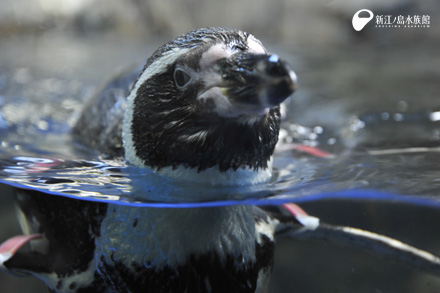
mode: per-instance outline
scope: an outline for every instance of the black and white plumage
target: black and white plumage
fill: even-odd
[[[238,30],[218,28],[208,28],[194,31],[179,37],[159,48],[148,60],[127,97],[112,94],[96,96],[91,105],[87,107],[73,133],[85,144],[96,148],[103,153],[118,155],[125,153],[125,158],[135,166],[152,168],[167,176],[194,181],[204,181],[213,180],[217,183],[230,184],[231,177],[236,178],[235,183],[246,184],[264,181],[270,177],[271,157],[278,139],[280,120],[279,104],[295,90],[296,76],[286,63],[274,55],[268,54],[260,41],[251,35]]]
[[[237,185],[261,183],[270,179],[272,158],[280,126],[280,105],[295,89],[296,75],[277,55],[270,54],[254,36],[238,30],[221,28],[207,28],[193,31],[181,36],[159,48],[148,60],[136,80],[131,72],[121,77],[93,98],[86,106],[72,134],[78,141],[102,154],[113,156],[124,156],[130,164],[155,170],[158,174],[179,180],[217,185]],[[35,193],[23,193],[18,196],[24,230],[44,235],[45,248],[25,255],[18,253],[4,265],[7,269],[31,273],[44,280],[51,290],[63,292],[145,292],[265,292],[272,263],[274,244],[275,220],[262,210],[251,206],[234,206],[203,209],[168,209],[138,208],[82,202],[63,198],[51,199]],[[120,84],[132,84],[130,92],[125,96]],[[38,263],[28,261],[31,255]]]
[[[321,223],[293,205],[263,209],[251,206],[234,206],[198,209],[162,209],[130,207],[49,196],[39,192],[20,190],[17,196],[21,222],[25,234],[38,234],[10,239],[0,246],[0,269],[36,276],[45,282],[53,292],[266,292],[273,260],[275,232],[292,235],[297,238],[334,239],[392,256],[407,264],[436,273],[440,273],[440,258],[384,236],[353,228],[333,226]],[[291,94],[295,87],[296,77],[287,64],[275,55],[268,54],[260,42],[251,35],[234,29],[208,28],[194,31],[179,37],[158,49],[149,59],[139,75],[131,73],[121,76],[106,87],[87,104],[73,132],[78,141],[99,153],[111,156],[123,156],[133,165],[152,169],[162,175],[178,180],[217,185],[257,184],[269,180],[271,175],[271,159],[277,141],[280,124],[279,104]],[[27,252],[16,251],[25,241],[31,241],[32,249]]]
[[[18,252],[9,260],[3,264],[10,272],[30,274],[43,280],[52,291],[59,292],[265,292],[273,261],[274,245],[273,239],[274,221],[265,212],[253,206],[239,206],[224,208],[167,210],[126,207],[59,197],[51,197],[38,192],[28,191],[19,191],[18,202],[21,213],[26,219],[24,230],[43,235],[43,240],[32,241],[32,252]]]

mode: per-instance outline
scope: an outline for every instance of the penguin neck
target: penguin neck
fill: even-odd
[[[176,267],[185,264],[191,255],[211,255],[222,261],[231,256],[236,257],[236,265],[240,266],[255,262],[255,249],[257,234],[251,206],[236,206],[209,208],[183,209],[137,208],[122,206],[110,206],[107,215],[102,224],[100,236],[97,240],[97,258],[108,263],[120,262],[129,267],[135,263],[152,267],[158,270],[168,267]]]
[[[167,167],[157,170],[157,174],[182,182],[189,182],[197,184],[204,184],[216,186],[246,186],[264,183],[269,181],[272,177],[273,163],[273,158],[271,157],[265,169],[255,169],[248,167],[242,168],[235,170],[230,169],[226,171],[222,171],[216,166],[200,171],[196,168],[187,168],[181,165],[177,167]]]
[[[136,98],[131,93],[124,119],[123,134],[125,157],[129,163],[138,167],[148,167],[170,176],[175,170],[173,178],[184,177],[182,170],[186,169],[188,174],[206,171],[205,175],[216,173],[226,173],[239,171],[245,177],[265,174],[266,180],[271,171],[270,161],[277,143],[280,126],[280,107],[271,108],[268,112],[260,117],[246,120],[221,117],[210,112],[202,107],[198,107],[187,105],[168,105],[177,102],[183,99],[174,99],[165,106],[160,103],[153,103],[161,97],[148,98],[149,88],[155,88],[150,83],[138,90],[143,94]],[[178,109],[173,112],[169,109]]]

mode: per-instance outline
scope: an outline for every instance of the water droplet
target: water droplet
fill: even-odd
[[[37,127],[41,130],[46,131],[49,129],[49,123],[47,121],[41,120],[37,123]]]
[[[316,134],[322,134],[323,132],[323,127],[319,126],[315,126],[314,129],[313,129]]]
[[[334,145],[336,142],[336,138],[330,138],[327,140],[327,144],[330,145]]]

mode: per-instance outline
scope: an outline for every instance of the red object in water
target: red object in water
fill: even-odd
[[[294,216],[297,221],[303,225],[305,229],[310,230],[314,230],[318,228],[320,220],[318,218],[308,215],[302,208],[297,205],[293,203],[286,203],[288,204],[283,204],[284,208],[285,208]]]
[[[291,203],[288,203],[283,205],[293,216],[298,217],[299,215],[308,216],[308,214],[299,206],[295,204]]]
[[[13,237],[7,240],[0,245],[0,266],[12,257],[18,249],[31,240],[40,238],[43,236],[40,234],[33,234],[29,235],[21,235]]]
[[[333,156],[332,154],[319,149],[314,147],[299,144],[295,144],[293,148],[296,150],[307,153],[316,157],[328,158]]]

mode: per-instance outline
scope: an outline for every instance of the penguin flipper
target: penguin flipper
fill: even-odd
[[[33,234],[29,235],[21,235],[13,237],[3,242],[0,246],[0,269],[1,269],[7,272],[11,272],[8,267],[9,266],[5,266],[5,263],[9,261],[16,253],[21,247],[32,240],[41,238],[44,237],[40,234]]]
[[[407,244],[387,236],[356,228],[344,226],[333,225],[321,222],[315,217],[310,216],[296,204],[289,203],[278,207],[272,207],[269,212],[271,216],[276,218],[279,222],[277,229],[277,235],[302,240],[323,240],[335,244],[346,246],[357,247],[366,251],[373,252],[375,256],[386,258],[390,260],[398,262],[410,268],[418,269],[440,277],[440,257],[426,251]]]

